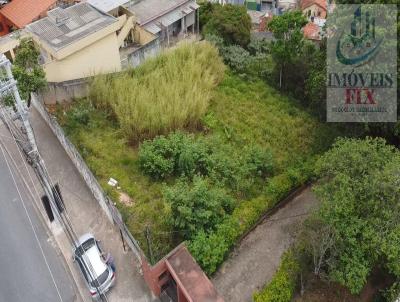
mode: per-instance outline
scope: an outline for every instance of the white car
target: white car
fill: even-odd
[[[99,301],[101,297],[99,296],[108,292],[115,282],[115,273],[110,264],[106,264],[105,261],[103,252],[100,247],[99,243],[92,234],[88,233],[81,236],[76,244],[76,248],[74,248],[73,253],[74,260],[78,263],[81,272],[86,282],[91,296],[94,301]]]

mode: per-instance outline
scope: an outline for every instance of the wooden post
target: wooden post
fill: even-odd
[[[123,234],[121,229],[120,228],[120,233],[123,246],[124,252],[126,252],[126,248],[124,239]]]
[[[149,226],[146,226],[145,232],[146,242],[147,240],[148,252],[150,257],[150,261],[153,266],[154,263],[154,259],[152,250],[151,245],[150,230]]]

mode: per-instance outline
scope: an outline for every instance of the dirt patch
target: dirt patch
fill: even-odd
[[[129,195],[123,192],[119,192],[119,201],[126,206],[131,206],[133,205],[133,201],[132,198],[129,197]]]
[[[241,302],[252,301],[253,292],[260,289],[271,280],[280,263],[282,254],[287,250],[293,241],[293,233],[291,230],[304,220],[309,212],[318,205],[317,200],[309,187],[308,187],[290,201],[287,205],[265,220],[250,233],[245,237],[232,253],[230,257],[222,266],[216,274],[212,281],[216,288],[226,301],[233,302]]]

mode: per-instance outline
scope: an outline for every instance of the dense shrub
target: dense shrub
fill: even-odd
[[[151,141],[146,141],[140,146],[139,157],[139,164],[143,172],[155,179],[164,179],[172,175],[192,177],[196,174],[205,174],[208,160],[208,150],[206,145],[195,140],[193,135],[186,134],[181,132],[177,132],[168,135],[167,137],[159,136]]]
[[[240,236],[255,223],[262,213],[269,208],[273,207],[277,203],[284,197],[294,188],[304,184],[312,175],[312,163],[315,159],[306,160],[302,165],[294,169],[302,172],[293,174],[283,173],[270,179],[265,188],[265,195],[243,202],[234,210],[232,216],[226,218],[222,223],[217,226],[215,231],[208,234],[199,234],[192,239],[189,243],[189,249],[199,264],[208,275],[213,274],[225,258]],[[292,175],[297,175],[298,179],[294,180]],[[218,248],[215,247],[218,243]]]
[[[242,154],[237,155],[235,151],[230,147],[219,142],[207,143],[200,139],[195,139],[193,135],[185,134],[181,132],[171,133],[168,137],[160,136],[151,141],[146,141],[140,146],[139,157],[139,164],[143,172],[155,179],[164,179],[171,176],[185,176],[191,179],[196,175],[209,176],[212,182],[222,186],[226,186],[235,192],[245,195],[250,192],[252,185],[259,179],[263,180],[272,175],[274,164],[272,156],[270,152],[259,147],[253,146],[248,147],[243,150]]]
[[[78,127],[86,126],[89,124],[90,120],[90,115],[93,110],[94,109],[90,103],[84,100],[79,100],[81,101],[77,101],[77,103],[71,110],[67,111],[66,115],[63,117],[65,120],[66,128],[66,132],[68,133],[72,131]]]
[[[393,284],[387,289],[383,291],[383,295],[384,299],[385,302],[397,302],[400,295],[400,281],[398,281]]]
[[[248,70],[249,64],[250,66],[251,57],[249,52],[243,48],[237,45],[230,45],[228,46],[222,47],[220,50],[221,53],[225,63],[235,71],[239,73],[244,73]]]
[[[143,172],[148,175],[155,179],[162,179],[167,177],[171,175],[174,171],[175,151],[172,147],[169,140],[163,136],[160,136],[152,141],[146,141],[141,145],[139,153],[139,164]]]
[[[196,176],[193,180],[192,184],[182,179],[173,186],[166,189],[164,195],[165,199],[170,203],[174,228],[183,232],[185,238],[190,238],[199,231],[203,231],[208,232],[214,229],[216,225],[220,222],[226,214],[231,212],[234,204],[233,199],[226,194],[222,189],[210,186],[206,179]]]
[[[213,34],[221,36],[224,40],[225,44],[230,45],[237,44],[245,48],[250,41],[251,20],[244,6],[232,5],[231,4],[223,5],[218,5],[209,6],[210,9],[204,16],[203,20],[207,22],[203,27],[203,34],[206,35]]]
[[[260,148],[255,146],[251,146],[245,153],[245,161],[247,170],[249,174],[254,175],[258,175],[264,178],[271,175],[273,171],[274,167],[274,163],[272,155],[269,150],[264,150]]]
[[[278,269],[270,283],[263,289],[259,292],[254,295],[254,302],[288,302],[292,301],[292,298],[296,288],[297,280],[300,267],[291,249],[282,256],[281,264]]]
[[[104,75],[95,77],[90,85],[90,96],[96,106],[100,109],[111,111],[115,116],[122,130],[131,142],[136,142],[154,137],[161,134],[166,134],[174,130],[197,127],[200,119],[205,113],[210,101],[212,88],[222,80],[225,68],[216,48],[206,41],[198,43],[187,43],[166,52],[152,59],[148,60],[138,68],[124,72],[117,76]]]

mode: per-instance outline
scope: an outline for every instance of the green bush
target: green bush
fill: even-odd
[[[298,275],[300,270],[300,267],[291,249],[282,256],[281,264],[278,269],[270,283],[263,289],[259,292],[254,294],[254,302],[288,302],[292,301],[292,298],[296,288]]]
[[[257,175],[263,178],[272,175],[274,168],[274,162],[273,157],[270,151],[262,149],[254,145],[249,148],[246,152],[245,159],[246,167],[249,174],[253,175]]]
[[[83,100],[79,100],[81,101],[77,101],[77,103],[71,110],[67,111],[65,118],[64,116],[66,128],[67,133],[68,133],[79,127],[86,126],[89,124],[90,120],[90,115],[94,108],[92,106],[89,101]]]
[[[239,73],[245,73],[248,69],[250,63],[251,57],[249,52],[243,48],[237,45],[231,45],[220,48],[220,51],[225,63],[235,71]]]
[[[268,209],[272,207],[288,194],[292,189],[305,183],[312,175],[312,171],[309,169],[310,163],[315,161],[311,159],[295,169],[304,173],[283,173],[270,179],[267,184],[265,190],[265,195],[248,201],[242,202],[233,212],[232,216],[225,218],[222,223],[217,226],[215,231],[209,234],[200,234],[192,238],[189,244],[189,249],[199,264],[208,275],[212,275],[223,261],[240,236],[253,225],[262,214]],[[292,175],[298,175],[298,179],[294,180]],[[220,245],[216,249],[216,244]]]
[[[191,178],[196,174],[205,175],[208,163],[208,150],[206,145],[200,141],[196,141],[193,135],[186,134],[181,132],[170,133],[167,137],[161,136],[157,137],[151,141],[146,141],[140,146],[139,155],[139,165],[144,173],[155,179],[164,179],[172,175],[179,176],[186,176]]]
[[[202,15],[207,17],[202,19],[206,22],[203,28],[203,35],[213,34],[221,36],[224,40],[225,44],[230,45],[239,45],[245,48],[250,41],[251,20],[245,7],[228,4],[223,6],[218,4],[207,7],[207,13]]]
[[[400,295],[400,281],[398,281],[393,284],[387,289],[383,291],[383,296],[386,302],[397,302]]]
[[[148,175],[155,179],[163,179],[173,174],[174,169],[175,155],[176,150],[173,150],[169,140],[163,136],[160,136],[152,141],[145,141],[140,147],[138,162],[143,172]]]
[[[183,179],[179,181],[173,186],[166,189],[164,193],[164,197],[171,207],[172,219],[174,228],[183,232],[186,238],[191,238],[195,234],[201,230],[208,232],[214,229],[217,224],[220,223],[226,214],[231,212],[233,208],[233,199],[229,196],[221,189],[210,186],[206,179],[196,176],[193,180],[192,184]]]

